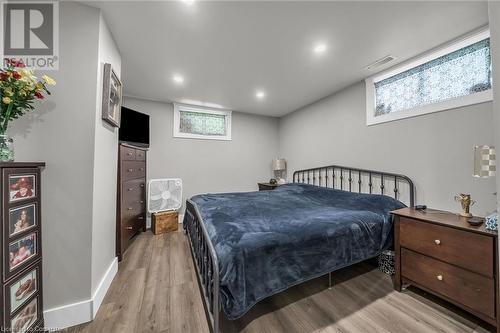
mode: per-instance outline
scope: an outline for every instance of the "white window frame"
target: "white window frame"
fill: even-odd
[[[231,136],[232,120],[232,111],[220,109],[210,108],[199,106],[176,103],[174,103],[174,117],[173,136],[179,138],[201,139],[212,140],[219,140],[228,141],[232,140]],[[187,133],[180,132],[180,111],[189,112],[204,113],[216,115],[224,115],[226,120],[226,136],[216,135],[206,135]]]
[[[375,116],[376,99],[375,94],[375,83],[403,72],[468,46],[485,39],[490,38],[490,32],[487,27],[477,32],[466,37],[451,43],[445,46],[381,72],[365,80],[366,86],[366,121],[368,126],[422,115],[461,107],[476,104],[492,101],[493,99],[492,89],[464,96],[453,98],[439,102],[416,107],[411,109],[398,111],[391,113]]]

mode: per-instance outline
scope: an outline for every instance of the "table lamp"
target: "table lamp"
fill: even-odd
[[[277,158],[272,161],[272,167],[275,175],[277,179],[277,183],[281,185],[286,183],[286,180],[283,178],[283,174],[286,169],[286,160],[281,158]]]

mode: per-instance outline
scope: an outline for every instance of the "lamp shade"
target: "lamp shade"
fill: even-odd
[[[479,146],[474,146],[474,172],[473,177],[485,178],[495,176],[496,172],[496,158],[495,147],[484,145]]]
[[[279,171],[286,170],[286,160],[284,159],[274,159],[272,162],[272,167],[274,171]]]

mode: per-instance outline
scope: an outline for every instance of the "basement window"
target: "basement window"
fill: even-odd
[[[488,29],[475,34],[413,60],[378,74],[366,80],[367,98],[367,125],[371,125],[460,107],[485,102],[492,100],[491,56],[490,51],[490,35]]]
[[[173,136],[180,138],[206,139],[215,140],[231,140],[231,111],[181,104],[176,103],[174,106],[174,131]]]

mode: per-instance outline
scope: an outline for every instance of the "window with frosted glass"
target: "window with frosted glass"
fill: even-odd
[[[224,115],[207,113],[203,113],[187,111],[180,111],[180,118],[179,131],[183,133],[200,135],[221,136],[227,136],[226,116]]]
[[[491,89],[491,67],[490,40],[487,38],[463,48],[393,76],[374,83],[375,87],[375,99],[376,103],[375,116],[378,116],[431,104],[459,97],[470,95]]]

